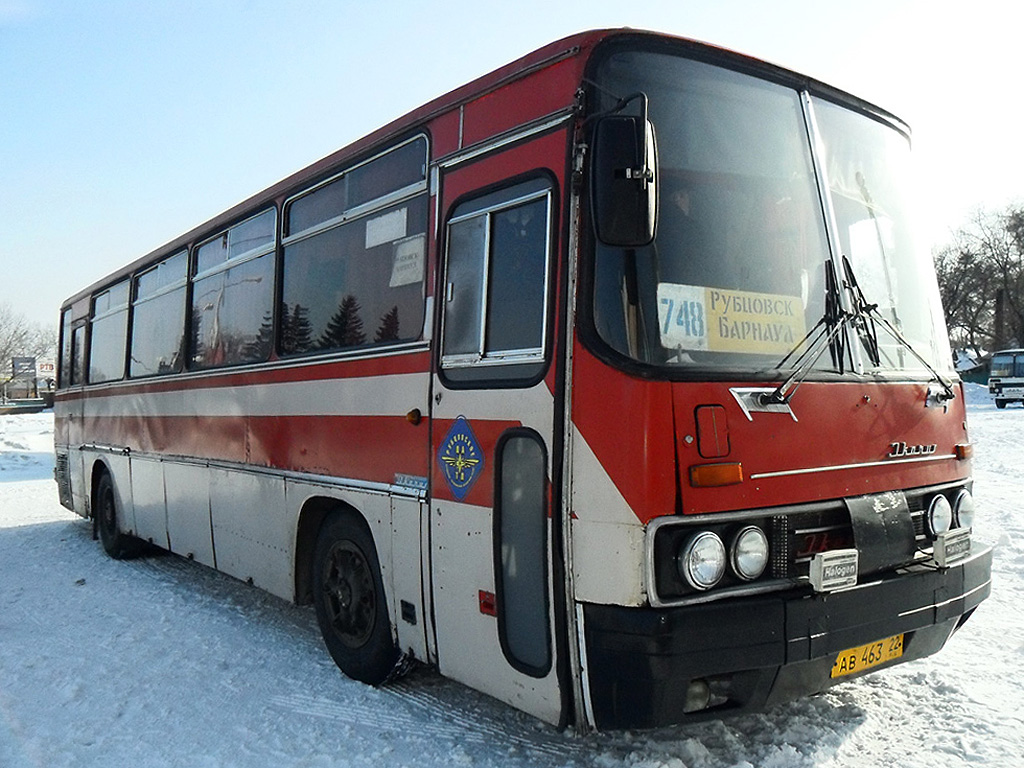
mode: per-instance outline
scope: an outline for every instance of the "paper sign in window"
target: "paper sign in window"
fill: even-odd
[[[368,219],[366,223],[366,249],[368,250],[376,246],[404,238],[407,233],[407,208],[401,208],[379,216]]]
[[[425,235],[418,235],[395,243],[392,272],[389,284],[391,288],[417,283],[423,279],[424,265],[425,241]]]
[[[666,283],[659,283],[657,292],[659,323],[662,345],[669,349],[708,350],[708,333],[706,299],[706,291],[705,287]]]
[[[662,345],[670,349],[761,354],[784,354],[790,351],[805,334],[805,326],[802,301],[796,296],[740,291],[709,287],[663,283],[658,285],[659,325]]]

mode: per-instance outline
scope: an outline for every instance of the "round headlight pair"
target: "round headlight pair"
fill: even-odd
[[[955,505],[951,505],[944,495],[938,494],[932,500],[928,508],[927,517],[929,532],[934,537],[946,532],[955,524],[959,528],[972,528],[975,517],[975,505],[972,495],[965,489],[961,489],[956,497]]]
[[[677,563],[679,572],[689,585],[695,589],[702,591],[712,588],[723,578],[727,564],[727,555],[725,546],[719,535],[711,531],[704,531],[691,538],[681,552]],[[734,572],[741,579],[749,581],[757,578],[763,573],[768,561],[768,540],[763,531],[755,526],[748,526],[737,533],[733,540],[728,557]]]

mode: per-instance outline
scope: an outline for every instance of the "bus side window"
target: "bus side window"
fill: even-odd
[[[124,375],[130,281],[122,281],[94,297],[89,342],[89,359],[88,382],[97,383],[122,379]],[[73,376],[74,383],[80,383],[80,379]]]
[[[86,325],[80,325],[74,329],[72,339],[71,379],[70,382],[73,385],[79,385],[85,382],[85,335]]]
[[[71,309],[63,311],[61,319],[61,346],[59,359],[57,384],[60,389],[72,385],[73,336],[72,319]]]
[[[273,328],[274,260],[276,209],[270,208],[220,233],[199,246],[196,250],[191,312],[191,335],[189,341],[191,367],[199,369],[265,361],[270,354]]]
[[[278,348],[282,356],[317,354],[416,340],[422,335],[425,306],[426,243],[429,212],[426,175],[428,148],[425,136],[417,136],[298,194],[285,204],[282,279]]]
[[[129,364],[129,374],[132,378],[179,372],[183,363],[181,352],[183,346],[187,273],[187,251],[181,251],[136,277],[135,282]]]

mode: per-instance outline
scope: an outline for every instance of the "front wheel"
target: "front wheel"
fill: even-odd
[[[137,556],[142,551],[142,543],[137,538],[122,532],[119,521],[120,515],[113,481],[109,473],[105,472],[98,479],[95,493],[94,512],[100,541],[106,553],[114,559],[126,559]]]
[[[999,409],[1003,409],[1006,407],[1007,401],[1002,399],[996,399],[995,402],[997,408]]]
[[[325,520],[318,537],[313,561],[313,595],[317,618],[328,651],[339,668],[349,677],[371,685],[378,685],[384,682],[395,668],[399,658],[399,651],[393,638],[377,553],[370,533],[360,517],[345,510]]]

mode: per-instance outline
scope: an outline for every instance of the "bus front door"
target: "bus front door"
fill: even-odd
[[[465,169],[452,168],[441,173],[444,219],[439,297],[440,323],[439,353],[433,381],[430,535],[432,590],[439,671],[551,723],[563,722],[568,710],[559,674],[565,644],[557,642],[563,593],[554,528],[552,477],[560,455],[553,332],[558,220],[556,174],[541,170],[501,184],[510,162],[522,167],[539,167],[530,160],[564,152],[565,135],[548,135],[502,153],[503,162],[478,160]]]

